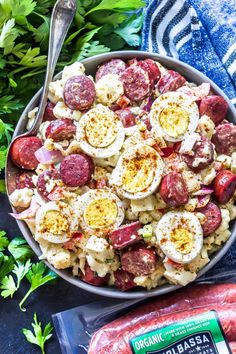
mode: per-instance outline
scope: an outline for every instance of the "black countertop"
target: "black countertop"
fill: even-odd
[[[34,312],[37,312],[39,320],[45,325],[48,321],[52,321],[51,314],[66,310],[76,306],[91,302],[102,298],[81,290],[60,278],[54,285],[44,285],[33,293],[29,298],[26,304],[26,312],[21,312],[18,305],[30,285],[27,280],[23,280],[20,288],[17,292],[13,299],[6,299],[0,298],[0,317],[1,321],[0,330],[0,354],[35,354],[40,353],[40,349],[33,345],[27,342],[21,331],[23,327],[32,329],[31,324]],[[10,208],[6,195],[0,194],[0,230],[5,230],[10,238],[21,235],[20,231],[14,219],[8,215]],[[61,353],[55,332],[53,337],[46,346],[46,353],[51,354],[59,354]]]

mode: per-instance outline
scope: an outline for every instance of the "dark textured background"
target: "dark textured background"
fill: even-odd
[[[18,304],[28,289],[29,285],[28,280],[23,280],[20,289],[16,294],[13,299],[4,299],[0,298],[0,317],[1,321],[0,330],[0,354],[36,354],[41,352],[36,346],[27,342],[21,331],[22,327],[30,328],[34,312],[37,312],[39,320],[45,325],[48,321],[52,322],[51,318],[51,314],[59,312],[89,302],[100,299],[100,296],[92,295],[73,286],[61,279],[59,279],[55,284],[42,286],[32,294],[26,304],[27,311],[22,313],[19,309]],[[5,230],[10,238],[21,234],[14,219],[8,215],[10,208],[6,195],[0,194],[0,230]],[[46,350],[47,354],[59,354],[61,353],[55,332],[52,338],[46,346]]]

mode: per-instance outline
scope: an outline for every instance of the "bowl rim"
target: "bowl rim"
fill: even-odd
[[[96,55],[92,57],[81,60],[80,62],[85,65],[94,64],[98,65],[102,62],[104,62],[114,58],[126,59],[135,57],[139,59],[146,58],[150,58],[159,61],[168,67],[168,63],[176,68],[177,71],[185,71],[195,76],[195,81],[197,76],[199,82],[208,82],[216,93],[217,94],[225,98],[229,106],[230,118],[236,125],[236,109],[224,92],[210,79],[196,69],[178,59],[144,51],[127,50],[123,51],[117,51]],[[81,289],[97,295],[113,298],[126,299],[138,299],[151,297],[166,294],[182,287],[181,285],[165,284],[150,290],[136,290],[127,292],[123,292],[115,287],[99,287],[83,282],[79,278],[74,276],[66,270],[59,270],[53,267],[48,261],[43,259],[44,263],[52,270],[65,280]],[[236,222],[233,222],[231,234],[229,238],[218,251],[214,254],[209,263],[198,272],[197,279],[215,266],[226,253],[234,242],[236,238]],[[22,124],[27,122],[27,113],[36,105],[42,91],[42,87],[34,95],[26,106],[19,119],[14,132],[13,137],[14,138],[22,132]],[[16,220],[17,223],[25,239],[39,258],[43,254],[37,242],[33,237],[31,232],[24,221]],[[54,77],[54,79],[60,78],[61,72]],[[11,209],[15,210],[11,205]],[[5,176],[7,180],[7,173]]]

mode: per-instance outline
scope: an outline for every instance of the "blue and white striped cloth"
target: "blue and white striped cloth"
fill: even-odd
[[[147,0],[148,4],[145,13],[142,42],[142,50],[153,52],[177,58],[191,65],[213,80],[228,96],[232,101],[236,105],[236,0]]]

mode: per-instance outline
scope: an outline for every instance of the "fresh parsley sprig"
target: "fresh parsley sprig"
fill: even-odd
[[[45,354],[45,342],[51,338],[52,334],[53,328],[50,322],[49,321],[43,330],[41,322],[39,322],[37,318],[37,314],[35,313],[33,318],[34,322],[32,323],[33,331],[29,330],[30,329],[23,328],[22,331],[28,342],[36,345],[40,347],[42,354]]]

